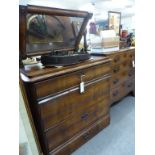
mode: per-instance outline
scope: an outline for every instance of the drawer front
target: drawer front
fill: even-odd
[[[110,95],[111,97],[111,104],[114,102],[118,101],[129,93],[129,92],[134,91],[135,87],[135,82],[134,78],[135,77],[131,78],[120,84],[118,87],[111,89]]]
[[[130,61],[135,59],[135,52],[132,50],[128,50],[128,51],[117,53],[117,52],[111,55],[110,54],[110,58],[114,61],[112,61],[112,65],[116,65],[120,64],[125,61],[129,61],[130,59]]]
[[[104,63],[106,64],[102,64],[91,67],[80,71],[75,72],[68,74],[63,75],[52,79],[37,83],[34,85],[36,92],[36,97],[39,99],[52,95],[54,93],[61,92],[65,91],[65,90],[76,86],[80,84],[81,80],[81,76],[83,76],[83,81],[85,81],[86,82],[96,78],[98,78],[110,72],[110,64],[108,63]]]
[[[49,154],[52,155],[68,155],[70,154],[80,146],[85,143],[94,136],[100,131],[104,128],[109,125],[110,121],[110,119],[109,115],[104,116],[106,117],[102,117],[97,121],[82,132],[77,135],[71,139],[66,143],[62,145],[63,146],[52,150]]]
[[[131,60],[135,60],[135,52],[134,51],[130,51],[128,54],[128,58]]]
[[[48,146],[50,150],[56,147],[70,139],[70,138],[76,134],[80,131],[87,127],[87,126],[95,121],[100,117],[105,115],[108,114],[109,110],[109,105],[108,100],[104,100],[106,101],[101,101],[90,107],[81,111],[78,113],[72,115],[67,119],[63,122],[59,124],[60,125],[52,129],[45,133],[46,137],[46,138],[48,142]]]
[[[112,59],[112,65],[116,65],[121,63],[123,60],[120,54],[114,54],[109,57]]]
[[[128,59],[128,52],[123,52],[121,56],[122,56],[124,60]]]
[[[127,52],[122,52],[124,53],[118,53],[111,55],[112,61],[113,59],[112,63],[113,67],[115,65],[122,64],[122,62],[129,60],[129,57]]]
[[[113,76],[111,78],[111,89],[115,87],[118,87],[121,83],[126,81],[127,80],[132,78],[132,80],[135,76],[135,69],[133,68],[131,68],[122,72],[118,72],[117,74],[113,74]]]
[[[126,92],[124,90],[125,83],[123,83],[118,87],[113,89],[112,88],[110,93],[111,99],[111,104],[117,101],[118,101],[123,97],[124,97]]]
[[[126,61],[122,62],[122,63],[118,65],[112,66],[112,74],[115,75],[122,72],[122,71],[126,71],[132,68],[132,62],[130,61]]]
[[[40,104],[38,104],[40,111],[40,113],[43,124],[45,130],[58,123],[62,121],[67,118],[70,114],[75,113],[76,113],[82,109],[86,108],[102,100],[107,96],[110,98],[110,79],[108,78],[109,79],[102,80],[98,82],[85,87],[85,92],[81,94],[80,95],[79,90],[74,91],[72,92],[68,92],[67,94],[54,98],[47,102]]]
[[[121,72],[118,74],[112,76],[111,79],[111,89],[117,87],[123,82],[124,82],[128,79],[128,74],[130,75],[131,74],[133,73],[131,73],[129,74],[128,72],[129,71],[125,71]]]
[[[135,70],[136,69],[132,68],[130,70],[129,68],[127,75],[128,79],[132,78],[132,80],[135,76]]]
[[[134,90],[135,88],[135,82],[134,78],[129,79],[127,82],[126,80],[125,87],[124,86],[126,94],[130,93],[129,92]]]

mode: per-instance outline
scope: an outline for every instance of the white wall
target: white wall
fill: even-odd
[[[25,105],[22,94],[21,90],[20,88],[19,97],[19,115],[20,113],[19,118],[19,131],[20,129],[19,136],[19,144],[21,152],[21,154],[19,155],[39,155],[39,151],[36,143],[35,137],[33,131],[31,127],[31,125],[28,115]]]
[[[20,150],[19,155],[33,155],[29,144],[27,135],[24,127],[23,122],[21,118],[21,115],[19,118],[19,128],[20,128],[19,132],[20,130],[19,135],[19,148],[20,146],[19,152]]]
[[[129,29],[127,30],[135,29],[135,16],[134,15],[130,16],[122,17],[121,22],[122,26],[123,24],[123,29]]]

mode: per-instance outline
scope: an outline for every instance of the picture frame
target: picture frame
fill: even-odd
[[[109,11],[108,12],[108,23],[109,29],[114,29],[116,33],[117,36],[120,36],[120,32],[121,18],[121,12]]]

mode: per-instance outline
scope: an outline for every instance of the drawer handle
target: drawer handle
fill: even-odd
[[[132,67],[132,61],[131,61],[128,63],[129,67]]]
[[[89,115],[87,114],[89,113],[84,113],[81,117],[82,120],[87,120]]]
[[[118,62],[120,59],[120,57],[115,57],[114,60],[114,62]]]
[[[85,76],[83,73],[80,78],[81,78],[81,82],[85,81],[83,79]]]
[[[131,59],[132,58],[132,54],[130,54]]]
[[[119,81],[119,79],[115,79],[113,82],[113,84],[117,84]]]
[[[120,69],[120,67],[115,67],[113,70],[114,73],[117,73]]]
[[[127,62],[124,62],[123,65],[126,66],[127,64]]]
[[[128,75],[130,78],[132,76],[132,72],[131,71]]]
[[[129,88],[132,86],[132,83],[131,83],[126,86]]]
[[[117,91],[116,90],[113,94],[113,96],[117,96],[119,92]]]
[[[87,133],[83,135],[83,139],[86,140],[88,140],[89,136],[90,137],[89,133]]]
[[[124,57],[127,57],[127,54],[124,54]]]

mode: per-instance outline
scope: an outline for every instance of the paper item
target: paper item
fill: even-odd
[[[90,54],[103,54],[109,52],[119,51],[119,47],[116,47],[112,48],[92,48],[90,52]]]
[[[116,37],[116,34],[114,30],[103,30],[105,31],[101,31],[100,34],[101,38],[109,38]]]
[[[84,93],[84,82],[81,82],[80,85],[80,93]]]

